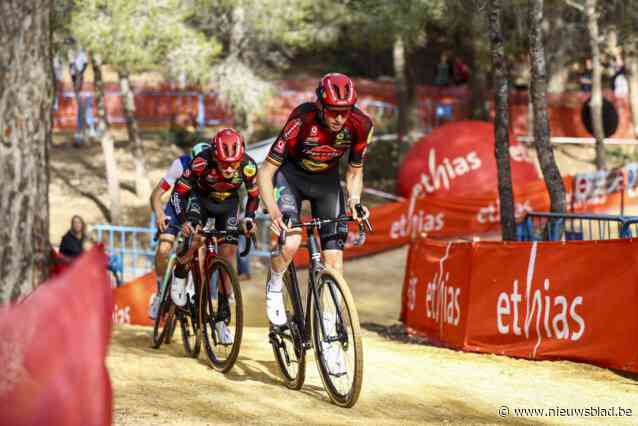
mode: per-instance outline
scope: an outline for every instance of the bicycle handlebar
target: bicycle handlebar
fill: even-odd
[[[244,233],[241,229],[225,230],[210,229],[208,230],[201,229],[196,233],[206,238],[215,238],[229,236],[237,236],[244,235]],[[246,241],[246,246],[244,250],[240,254],[241,257],[245,257],[249,252],[251,248],[251,244],[256,247],[256,240],[255,235],[253,232]],[[249,222],[250,226],[248,230],[252,229],[253,224]]]
[[[322,226],[334,223],[357,222],[359,229],[359,235],[357,239],[354,243],[354,245],[361,245],[365,242],[366,230],[367,227],[368,232],[372,232],[373,228],[367,217],[362,222],[358,222],[352,215],[349,216],[341,216],[334,219],[328,219],[314,218],[309,221],[296,224],[286,225],[288,229],[297,229],[301,228],[305,229],[310,228],[320,228]],[[280,232],[278,238],[277,245],[278,251],[285,243],[287,233],[285,229]],[[355,207],[359,216],[364,218],[365,214],[365,210],[361,204],[357,204]],[[284,223],[287,218],[284,216]]]

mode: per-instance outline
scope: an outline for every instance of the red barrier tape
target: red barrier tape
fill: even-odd
[[[411,243],[403,290],[402,319],[409,331],[449,347],[470,351],[501,354],[532,359],[568,359],[638,373],[638,314],[635,308],[638,292],[635,284],[638,280],[638,241],[632,239],[601,241],[518,243],[489,242],[471,243],[456,243],[419,239]],[[604,270],[591,265],[605,265]]]
[[[112,418],[112,391],[105,360],[111,335],[112,291],[106,268],[106,257],[99,247],[95,247],[75,262],[66,272],[42,284],[23,303],[0,306],[0,425],[110,425]]]

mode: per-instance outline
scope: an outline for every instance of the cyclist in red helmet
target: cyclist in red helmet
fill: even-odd
[[[272,220],[272,231],[276,234],[287,228],[284,216],[293,222],[298,221],[302,200],[310,200],[313,217],[336,218],[349,210],[354,217],[360,220],[354,206],[359,204],[363,185],[363,164],[366,148],[372,136],[373,126],[371,119],[356,107],[357,94],[352,80],[344,74],[330,73],[321,79],[316,90],[317,102],[301,104],[293,110],[280,134],[272,146],[266,162],[259,169],[258,182],[262,198]],[[290,230],[280,255],[272,257],[271,278],[267,285],[267,315],[272,324],[279,326],[286,322],[282,293],[283,274],[301,244],[301,232]],[[347,236],[347,223],[321,228],[321,244],[326,264],[342,273],[343,267],[342,252]],[[348,151],[348,164],[345,176],[345,195],[340,184],[339,159]]]
[[[246,152],[243,137],[234,129],[226,128],[219,131],[214,137],[210,146],[196,155],[177,181],[172,194],[172,201],[182,225],[182,233],[187,237],[205,224],[208,218],[215,218],[215,229],[222,230],[236,228],[241,225],[246,233],[255,231],[253,222],[259,202],[259,193],[256,180],[257,164]],[[175,269],[171,295],[177,306],[183,306],[186,302],[185,285],[190,259],[180,259]],[[219,255],[233,265],[237,246],[237,238],[226,237],[220,246]],[[246,186],[247,200],[244,219],[240,225],[238,220],[239,202],[239,190],[242,184]]]

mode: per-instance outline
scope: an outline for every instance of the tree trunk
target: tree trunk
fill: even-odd
[[[634,138],[638,138],[638,44],[638,37],[632,34],[630,37],[628,37],[624,46],[625,56],[625,71],[628,82],[629,94],[629,102],[632,120]]]
[[[397,129],[398,139],[397,141],[399,145],[402,145],[407,132],[407,116],[406,112],[407,96],[407,86],[405,76],[405,45],[402,36],[397,34],[393,46],[393,63],[395,79],[395,83],[398,103],[398,108]]]
[[[121,224],[122,213],[120,193],[119,176],[114,154],[114,141],[109,129],[104,98],[104,93],[101,69],[101,58],[91,52],[90,57],[91,65],[93,69],[97,110],[97,136],[101,143],[104,157],[106,172],[108,193],[110,200],[110,222],[114,224]]]
[[[596,10],[596,0],[586,0],[585,8],[585,12],[587,19],[587,24],[591,49],[593,70],[592,75],[592,93],[590,103],[590,112],[594,136],[596,140],[596,168],[601,171],[606,167],[604,143],[604,136],[602,112],[602,70],[600,56],[598,21],[598,13]]]
[[[150,195],[151,187],[145,170],[144,151],[135,116],[136,108],[135,110],[134,95],[131,88],[128,72],[124,71],[119,71],[119,78],[123,107],[129,139],[132,146],[135,169],[135,184],[137,199],[146,202]]]
[[[509,152],[509,93],[501,22],[502,6],[501,0],[490,0],[488,12],[489,26],[489,35],[492,51],[492,63],[494,80],[495,96],[495,152],[498,175],[498,188],[500,203],[500,215],[502,230],[502,240],[507,241],[516,240],[516,228],[514,212],[514,205]]]
[[[482,59],[487,59],[488,52],[484,42],[484,32],[481,13],[475,13],[471,21],[469,39],[469,41],[472,70],[470,77],[469,84],[471,92],[470,105],[470,118],[485,121],[489,120],[489,111],[486,99],[486,94],[488,93],[487,84],[487,70],[482,68],[482,64],[486,62]]]
[[[0,303],[18,299],[30,292],[47,277],[50,248],[49,240],[48,157],[48,147],[51,136],[51,104],[53,91],[50,28],[51,3],[32,0],[5,0],[0,3],[0,98],[0,180],[2,187],[0,194],[0,285]]]
[[[563,181],[554,158],[553,148],[550,144],[550,134],[547,104],[547,82],[545,57],[541,26],[543,17],[543,0],[530,0],[529,11],[529,39],[531,66],[531,86],[530,93],[532,100],[534,119],[534,140],[540,165],[550,197],[551,212],[565,212],[565,191]]]

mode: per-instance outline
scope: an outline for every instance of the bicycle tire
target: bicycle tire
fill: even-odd
[[[222,258],[215,257],[206,268],[206,278],[202,280],[200,291],[199,318],[203,340],[204,350],[211,366],[219,372],[226,373],[234,366],[239,353],[243,332],[243,304],[241,290],[238,277],[234,268]],[[218,291],[216,304],[210,290],[210,282],[212,274],[220,270],[229,276],[235,299],[234,310],[229,303],[230,319],[224,321],[229,325],[234,317],[235,329],[232,344],[226,356],[221,356],[222,348],[229,345],[218,344],[215,324],[221,321],[215,321],[219,313],[219,304],[226,296]],[[218,287],[223,284],[218,274]]]
[[[270,336],[270,342],[283,380],[286,387],[295,390],[299,390],[303,385],[305,380],[306,364],[306,352],[302,347],[301,337],[297,324],[294,320],[294,309],[292,305],[290,296],[292,287],[291,276],[294,272],[294,266],[291,262],[283,277],[284,285],[283,289],[284,293],[284,303],[288,320],[288,329],[283,331],[277,332],[271,331]],[[291,371],[294,362],[297,366],[297,372]],[[291,355],[294,355],[295,359],[291,361]],[[270,281],[270,272],[267,278]]]
[[[347,408],[352,407],[357,401],[361,391],[363,375],[363,352],[360,327],[357,310],[347,282],[339,273],[327,267],[317,274],[316,284],[318,293],[322,299],[322,290],[327,289],[333,304],[334,297],[328,286],[332,284],[332,288],[340,294],[341,302],[334,303],[339,308],[340,315],[335,315],[336,319],[340,317],[343,322],[348,321],[352,337],[348,339],[345,351],[352,350],[353,359],[352,382],[347,392],[341,392],[335,383],[338,378],[342,383],[342,376],[337,378],[329,372],[327,364],[322,354],[323,333],[318,318],[321,308],[319,301],[313,298],[312,306],[311,325],[315,354],[315,358],[322,382],[330,398],[336,405]],[[335,319],[335,331],[338,327],[345,328],[343,324],[339,325]],[[344,351],[342,341],[340,350]]]
[[[182,340],[185,352],[189,357],[196,358],[198,357],[201,349],[201,335],[198,330],[198,325],[191,314],[182,313],[180,320],[180,324]]]
[[[164,292],[162,301],[160,303],[157,316],[154,322],[153,339],[152,347],[158,349],[171,333],[173,325],[173,319],[175,315],[175,306],[170,298],[170,292],[167,288]],[[170,340],[165,343],[170,343]]]
[[[172,273],[176,260],[175,256],[170,256],[164,275],[163,281],[160,293],[157,297],[161,297],[161,300],[156,319],[154,321],[154,327],[152,339],[152,347],[158,349],[165,340],[167,331],[172,324],[172,318],[175,312],[175,308],[170,297],[170,287],[172,279]]]

